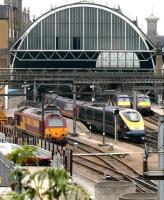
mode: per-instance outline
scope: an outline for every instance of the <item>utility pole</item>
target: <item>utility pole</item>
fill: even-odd
[[[105,104],[103,107],[103,138],[102,145],[105,145]]]
[[[163,115],[161,116],[160,117],[160,126],[158,140],[158,166],[159,170],[163,170],[164,168],[164,115]],[[158,185],[158,198],[159,200],[163,200],[164,198],[164,180],[159,180]]]

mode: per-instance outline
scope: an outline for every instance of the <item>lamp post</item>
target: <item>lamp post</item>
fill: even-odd
[[[115,139],[115,144],[117,140],[117,117],[119,114],[119,108],[115,108],[114,111],[114,125]]]
[[[105,104],[103,107],[103,138],[102,145],[105,145]]]

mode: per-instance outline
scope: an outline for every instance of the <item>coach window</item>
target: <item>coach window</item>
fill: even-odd
[[[73,37],[73,49],[80,49],[80,37]]]

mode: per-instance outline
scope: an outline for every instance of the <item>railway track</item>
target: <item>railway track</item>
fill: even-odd
[[[78,143],[78,148],[74,151],[73,156],[73,164],[77,166],[77,170],[80,167],[84,168],[87,173],[87,179],[90,175],[92,180],[98,179],[101,180],[105,178],[112,180],[125,181],[130,181],[135,182],[137,189],[137,191],[142,192],[157,192],[157,186],[153,182],[144,180],[142,174],[138,172],[138,171],[131,167],[120,158],[109,154],[110,155],[100,155],[104,153],[104,152],[98,148],[80,141],[78,141],[72,138],[68,138],[69,142],[70,148],[74,148],[73,147],[74,142]]]
[[[158,143],[158,136],[159,126],[158,117],[154,116],[150,116],[148,117],[144,117],[145,129],[146,134],[145,135],[146,143],[150,146],[156,149],[157,149]]]

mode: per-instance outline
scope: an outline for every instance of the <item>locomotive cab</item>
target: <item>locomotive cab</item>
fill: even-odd
[[[151,104],[150,97],[146,95],[138,95],[137,98],[137,108],[139,111],[146,110],[150,110],[151,108]]]
[[[122,107],[126,108],[130,108],[131,107],[131,103],[130,99],[128,95],[121,94],[117,95],[119,94],[114,94],[110,96],[111,101],[114,106]]]
[[[51,114],[51,115],[46,118],[45,123],[45,138],[48,140],[52,140],[52,138],[55,138],[55,142],[59,142],[64,140],[66,138],[68,131],[66,123],[66,120],[60,115]]]
[[[141,115],[138,111],[130,109],[129,110],[123,111],[120,112],[120,116],[124,123],[124,126],[122,128],[124,129],[123,134],[123,138],[132,139],[130,140],[139,141],[144,140],[145,133],[144,128],[144,123],[143,119]]]

